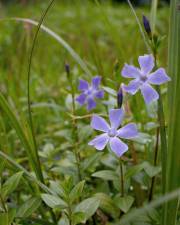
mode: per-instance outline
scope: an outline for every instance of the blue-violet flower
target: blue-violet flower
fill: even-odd
[[[125,65],[122,70],[122,76],[126,78],[135,78],[126,86],[125,84],[123,87],[124,90],[129,93],[133,95],[140,89],[143,96],[146,104],[148,104],[155,100],[159,99],[159,95],[157,92],[154,88],[152,88],[151,84],[158,85],[160,85],[169,81],[170,81],[170,77],[165,72],[164,68],[160,68],[156,70],[157,71],[151,73],[151,72],[155,65],[154,64],[154,58],[151,54],[149,55],[139,56],[138,61],[139,61],[140,69],[131,65],[125,64]]]
[[[96,105],[95,99],[102,99],[104,96],[104,91],[100,89],[99,90],[100,81],[101,83],[101,78],[100,76],[96,76],[92,78],[91,86],[87,81],[86,81],[82,79],[79,80],[79,84],[78,89],[79,90],[82,92],[76,99],[77,102],[81,105],[87,104],[87,110],[89,111],[97,106]]]
[[[130,123],[120,128],[119,127],[121,124],[124,117],[124,112],[122,108],[120,109],[110,109],[109,114],[110,126],[102,117],[95,115],[92,117],[91,126],[93,129],[104,132],[103,134],[97,136],[91,141],[87,144],[94,146],[97,150],[103,150],[108,143],[110,144],[110,147],[113,152],[119,157],[120,157],[128,150],[128,146],[122,141],[121,142],[120,138],[129,139],[135,138],[138,134],[136,124],[132,123]]]

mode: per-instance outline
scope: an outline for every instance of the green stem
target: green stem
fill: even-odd
[[[74,156],[75,154],[77,168],[78,174],[78,181],[81,181],[82,177],[81,175],[80,162],[80,156],[78,148],[79,139],[78,132],[78,127],[76,119],[76,115],[75,98],[75,93],[74,89],[72,75],[71,77],[70,71],[65,71],[67,72],[67,76],[70,83],[71,88],[72,104],[72,113],[73,117],[72,121],[73,131],[73,136],[75,143],[74,147],[73,145]]]
[[[31,108],[31,104],[30,81],[31,70],[33,54],[34,53],[35,45],[38,35],[41,25],[43,22],[48,12],[55,0],[51,0],[46,9],[42,15],[38,24],[33,41],[30,53],[28,68],[28,72],[27,87],[27,91],[28,107],[28,111],[29,121],[31,129],[32,136],[34,147],[37,164],[37,165],[39,169],[40,176],[39,178],[42,183],[44,183],[44,180],[41,168],[40,161],[38,154],[38,149],[36,140],[35,135],[36,137],[35,133],[32,116]]]
[[[157,164],[158,151],[159,143],[159,127],[157,128],[156,139],[155,151],[154,158],[154,166],[158,165]],[[153,193],[155,182],[155,177],[156,176],[152,177],[150,190],[149,195],[149,200],[148,198],[149,202],[153,199]]]
[[[36,140],[35,133],[32,116],[31,110],[31,106],[30,89],[30,82],[31,68],[33,55],[35,47],[35,45],[38,35],[39,31],[44,20],[48,12],[53,4],[55,0],[51,0],[48,5],[44,12],[43,13],[41,17],[35,33],[35,35],[33,39],[32,47],[30,53],[28,70],[28,74],[27,89],[28,107],[28,111],[29,121],[31,129],[32,137],[34,148],[36,159],[36,161],[40,176],[39,178],[42,183],[44,183],[44,179],[42,171],[39,157],[38,153],[38,149]],[[53,209],[49,209],[52,219],[55,224],[57,224],[56,216],[52,210]]]
[[[161,91],[159,85],[157,88],[158,95],[159,93],[158,106],[158,116],[159,128],[161,144],[161,157],[162,175],[162,194],[165,194],[166,184],[167,180],[166,178],[167,174],[166,170],[167,164],[167,138],[166,134],[165,119],[163,105]],[[157,59],[156,54],[154,54],[155,62],[155,68],[157,68]]]
[[[166,170],[167,160],[167,142],[166,133],[165,122],[163,106],[161,94],[160,88],[158,87],[157,89],[159,94],[158,107],[158,118],[160,127],[160,131],[161,149],[161,154],[162,172],[162,193],[165,194],[166,180],[167,180],[166,178],[167,174]]]
[[[121,193],[121,197],[124,197],[124,181],[123,168],[123,164],[121,158],[119,158],[120,173],[120,181]]]

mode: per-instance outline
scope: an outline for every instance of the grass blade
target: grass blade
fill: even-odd
[[[19,121],[13,111],[4,97],[0,92],[0,107],[8,118],[9,122],[13,129],[15,129],[16,132],[24,148],[25,149],[28,156],[30,165],[38,178],[40,179],[41,175],[39,171],[40,171],[39,165],[37,164],[37,160],[36,158],[30,142],[27,137],[25,133],[24,132],[24,127],[22,127]]]
[[[158,0],[152,0],[151,6],[151,10],[150,17],[151,25],[152,33],[156,32],[155,31],[156,19],[157,12]]]
[[[150,203],[140,208],[132,210],[131,212],[126,215],[120,220],[119,225],[126,225],[130,222],[131,222],[136,218],[139,216],[144,214],[145,213],[150,213],[150,211],[162,205],[167,202],[169,202],[173,200],[178,198],[180,195],[180,189],[177,189],[172,192],[165,194],[167,195],[162,196],[155,200],[154,200]],[[175,224],[171,223],[169,224],[173,224],[173,225]],[[164,225],[163,223],[162,225]]]
[[[172,0],[171,3],[170,25],[169,36],[169,58],[168,56],[169,64],[169,74],[172,80],[169,86],[169,110],[170,108],[169,117],[169,129],[168,134],[169,132],[168,151],[168,174],[167,181],[168,179],[167,187],[167,191],[171,191],[175,189],[180,186],[180,150],[179,152],[180,144],[180,116],[179,118],[180,104],[179,98],[180,92],[180,35],[180,19],[179,0]],[[175,200],[168,204],[164,217],[164,224],[171,225],[176,224],[176,220],[178,204],[178,200]]]

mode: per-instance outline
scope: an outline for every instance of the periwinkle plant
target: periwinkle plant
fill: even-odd
[[[103,150],[109,142],[112,151],[120,158],[128,149],[128,145],[120,140],[120,138],[128,139],[132,139],[138,136],[137,126],[133,123],[130,123],[123,127],[119,128],[121,124],[124,117],[124,112],[122,108],[121,109],[123,98],[123,90],[133,95],[140,89],[146,104],[149,104],[154,101],[159,99],[159,93],[150,85],[160,85],[170,81],[170,77],[166,73],[164,68],[160,68],[152,72],[155,65],[153,55],[149,54],[150,55],[139,56],[138,61],[139,61],[140,69],[132,65],[125,64],[121,72],[121,75],[126,78],[135,78],[127,85],[121,85],[117,93],[117,105],[120,109],[110,109],[109,114],[110,125],[101,117],[97,115],[92,115],[91,127],[96,130],[104,132],[102,135],[96,136],[93,140],[89,142],[89,145],[94,146],[98,150]],[[81,105],[87,104],[87,110],[91,110],[96,107],[95,97],[100,99],[104,97],[104,91],[99,88],[101,79],[100,75],[92,78],[91,86],[87,81],[80,79],[78,88],[82,93],[75,100]]]
[[[128,148],[127,144],[126,144],[120,140],[120,138],[127,139],[131,139],[137,137],[138,133],[136,125],[134,123],[130,123],[126,125],[123,127],[119,128],[122,122],[124,117],[124,113],[123,109],[112,109],[109,111],[109,115],[110,125],[101,117],[96,115],[93,115],[91,123],[91,127],[96,130],[104,132],[103,134],[99,135],[89,142],[89,146],[90,145],[94,146],[97,150],[103,150],[108,143],[110,144],[110,147],[113,152],[119,157],[121,157],[128,149]]]
[[[123,88],[124,90],[132,95],[136,94],[138,90],[141,90],[141,92],[144,98],[146,104],[150,104],[151,102],[156,100],[159,98],[159,94],[157,92],[151,85],[160,85],[170,81],[170,78],[166,73],[164,68],[160,68],[153,72],[152,71],[155,65],[154,61],[154,57],[150,54],[150,55],[139,56],[138,60],[140,67],[140,68],[134,67],[136,66],[126,64],[123,68],[121,73],[123,77],[128,78],[133,78],[133,79],[128,85],[124,85]]]
[[[101,76],[96,76],[92,78],[92,81],[90,85],[86,80],[80,79],[79,82],[78,90],[82,92],[76,99],[77,102],[81,105],[87,104],[87,110],[89,111],[96,107],[96,103],[95,99],[102,99],[104,96],[104,91],[100,89]]]

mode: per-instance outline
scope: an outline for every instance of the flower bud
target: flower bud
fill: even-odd
[[[65,70],[67,74],[70,74],[70,65],[67,63],[65,63]]]
[[[150,24],[150,23],[146,16],[143,15],[143,22],[144,28],[149,37],[153,36],[152,35]]]
[[[117,94],[117,104],[118,108],[121,108],[123,101],[123,91],[121,85],[120,87]]]

